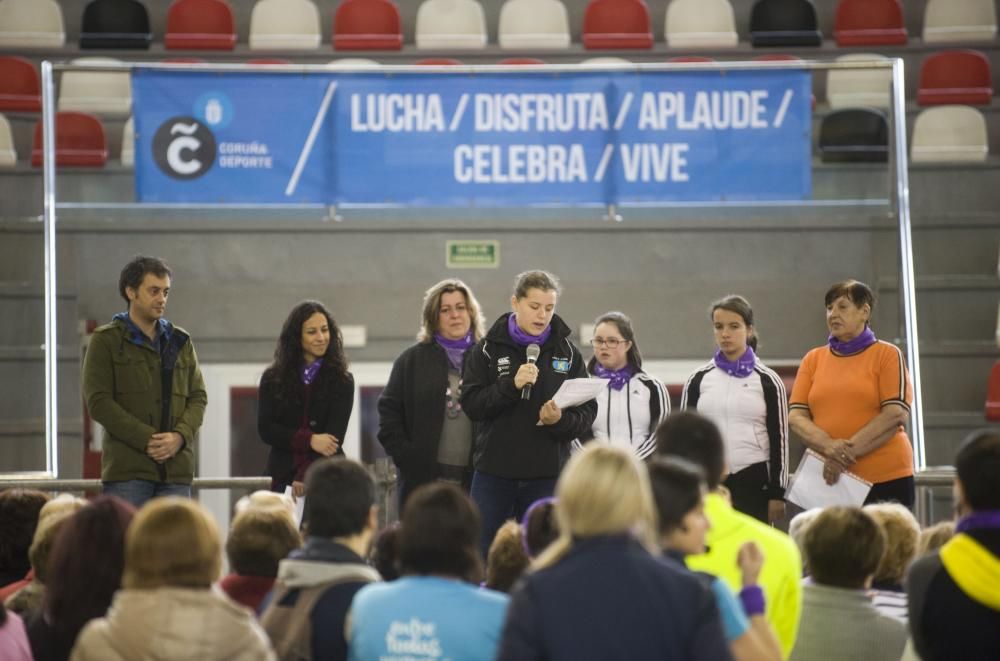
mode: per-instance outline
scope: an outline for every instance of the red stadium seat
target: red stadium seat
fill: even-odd
[[[670,58],[665,62],[670,63],[707,63],[717,61],[713,58],[704,56],[692,55],[690,56],[679,56]]]
[[[39,77],[34,65],[29,61],[23,58],[14,56],[2,56],[0,60],[0,111],[36,112],[41,110],[41,97]]]
[[[338,50],[401,50],[403,42],[400,14],[395,4],[389,0],[346,0],[336,10],[333,23],[333,49]]]
[[[461,65],[464,63],[457,59],[441,57],[435,57],[433,58],[427,58],[419,60],[414,63],[415,65],[430,66],[456,66]]]
[[[514,57],[502,60],[497,64],[504,65],[540,65],[545,64],[545,61],[540,59],[528,57]]]
[[[586,8],[583,25],[582,41],[586,49],[650,49],[654,45],[648,8],[643,0],[591,0]]]
[[[57,112],[56,117],[56,165],[61,166],[86,166],[103,167],[107,161],[108,153],[104,130],[100,121],[94,115],[78,112]],[[33,166],[41,166],[43,161],[43,131],[41,119],[36,124],[35,128],[31,162]]]
[[[165,47],[170,50],[233,50],[236,42],[235,24],[231,7],[225,0],[174,0],[168,11],[165,40]]]
[[[985,415],[988,420],[994,422],[1000,422],[1000,360],[993,365],[989,378],[985,408]]]
[[[992,101],[993,91],[990,61],[984,54],[973,50],[950,50],[936,53],[928,57],[921,66],[917,99],[919,105],[959,104],[966,105],[989,105]]]
[[[897,45],[906,44],[908,39],[907,31],[904,25],[902,10],[899,0],[840,0],[836,12],[834,34],[838,46],[883,45]]]

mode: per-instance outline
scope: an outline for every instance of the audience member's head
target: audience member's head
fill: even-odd
[[[127,532],[125,562],[122,584],[125,589],[152,589],[164,587],[201,588],[208,589],[219,577],[221,566],[221,543],[217,525],[209,513],[195,501],[178,497],[162,497],[150,501],[139,510]]]
[[[506,593],[510,590],[530,564],[530,559],[526,552],[520,524],[513,520],[508,520],[497,532],[487,554],[486,576],[485,587]]]
[[[803,571],[804,575],[808,573],[808,562],[805,554],[804,545],[804,538],[809,526],[823,509],[820,507],[815,507],[810,509],[802,511],[797,514],[790,520],[788,533],[798,548],[802,557]]]
[[[1000,435],[1000,431],[993,429],[983,429],[971,433],[963,442],[956,456],[955,462],[956,474],[955,493],[959,514],[965,515],[975,511],[1000,510]]]
[[[235,513],[238,514],[247,509],[285,509],[294,520],[295,505],[291,498],[283,494],[266,490],[259,490],[242,497],[237,502],[235,508]]]
[[[524,548],[530,558],[534,558],[541,554],[548,546],[558,538],[559,530],[555,512],[556,499],[551,497],[538,500],[531,504],[525,512],[521,522],[521,529]]]
[[[593,443],[570,459],[560,477],[556,487],[556,513],[560,532],[558,538],[536,559],[536,567],[541,568],[555,564],[571,549],[574,540],[610,535],[632,534],[652,549],[656,543],[656,515],[646,469],[632,453],[621,448]]]
[[[655,433],[658,454],[662,456],[672,456],[684,459],[702,468],[709,490],[715,490],[719,485],[726,470],[725,447],[722,437],[716,425],[705,417],[691,411],[682,411],[669,416],[660,424]]]
[[[882,559],[886,545],[885,534],[873,517],[860,508],[836,506],[826,508],[816,516],[806,529],[804,537],[804,549],[813,581],[818,584],[837,588],[860,589],[868,586]]]
[[[28,553],[37,526],[40,509],[48,500],[48,496],[40,491],[25,489],[9,489],[0,492],[0,587],[23,578],[30,568]]]
[[[943,521],[921,530],[918,546],[917,556],[920,556],[938,550],[954,536],[955,532],[955,525],[953,521]]]
[[[49,560],[57,536],[67,519],[85,507],[88,502],[80,498],[67,494],[63,494],[47,502],[41,509],[37,528],[29,551],[29,555],[36,580],[42,583],[47,583]]]
[[[457,486],[447,483],[433,483],[417,488],[407,501],[402,515],[399,545],[399,560],[402,574],[451,576],[475,583],[481,580],[482,567],[478,549],[480,530],[480,516],[474,504]]]
[[[704,473],[700,467],[683,459],[666,457],[656,457],[648,464],[649,478],[659,522],[659,536],[662,547],[688,554],[699,554],[704,552],[705,535],[710,526],[704,514],[704,494],[707,488]]]
[[[377,535],[373,544],[371,556],[371,564],[379,573],[385,581],[393,581],[399,578],[400,574],[399,559],[399,548],[400,524],[396,522],[382,529]]]
[[[303,519],[306,535],[325,538],[347,538],[365,534],[373,535],[377,524],[375,504],[376,491],[374,481],[366,468],[356,461],[340,457],[316,460],[309,468],[305,477],[305,502]]]
[[[226,544],[226,552],[232,571],[237,574],[247,576],[277,577],[278,563],[301,545],[301,537],[295,525],[293,516],[283,507],[260,507],[252,505],[236,514],[232,522]]]
[[[89,620],[104,616],[121,582],[124,565],[126,532],[136,511],[132,505],[114,496],[101,496],[66,519],[58,535],[49,560],[47,585],[43,603],[45,618],[51,625],[54,638],[53,649],[63,649],[67,656],[78,633]]]
[[[919,524],[909,509],[898,503],[880,503],[864,507],[864,511],[871,515],[881,527],[886,537],[886,549],[881,562],[874,576],[874,583],[901,587],[906,570],[915,558],[920,534]]]

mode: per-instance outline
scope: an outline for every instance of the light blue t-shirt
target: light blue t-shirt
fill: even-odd
[[[425,576],[404,577],[392,583],[372,583],[361,589],[353,599],[350,616],[349,660],[358,661],[413,661],[423,659],[439,661],[492,661],[496,653],[509,599],[507,595],[477,587],[459,580]]]
[[[724,632],[727,641],[732,642],[744,634],[750,627],[749,620],[744,611],[741,604],[727,584],[717,577],[712,583],[712,588],[721,618]]]

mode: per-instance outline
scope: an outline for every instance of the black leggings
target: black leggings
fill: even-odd
[[[768,525],[768,504],[770,500],[767,489],[769,478],[767,462],[760,462],[749,466],[736,473],[731,474],[725,479],[724,484],[730,493],[733,507],[737,510],[755,518]]]
[[[864,504],[895,501],[905,506],[912,511],[915,503],[915,483],[913,475],[899,479],[873,484]]]

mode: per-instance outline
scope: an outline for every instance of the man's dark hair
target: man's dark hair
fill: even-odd
[[[393,581],[399,578],[399,549],[400,527],[399,522],[394,522],[379,532],[372,546],[371,563],[379,573],[384,581]]]
[[[680,457],[704,469],[708,490],[714,490],[719,486],[725,466],[725,449],[722,437],[716,425],[704,416],[688,411],[682,411],[669,416],[660,424],[655,433],[658,455]]]
[[[419,487],[411,496],[404,507],[399,543],[399,559],[403,574],[438,575],[457,577],[476,584],[482,579],[482,565],[478,549],[480,530],[480,516],[474,505],[461,489],[449,483],[432,483]]]
[[[803,536],[803,549],[813,581],[817,584],[842,588],[859,589],[864,587],[866,579],[874,575],[880,563],[885,550],[886,538],[882,529],[871,515],[857,507],[832,506],[823,510],[810,522]]]
[[[319,459],[311,465],[305,476],[305,489],[304,524],[307,535],[328,538],[349,536],[362,532],[367,524],[371,509],[375,504],[375,484],[367,469],[356,461],[341,457]]]
[[[559,525],[555,515],[555,498],[545,498],[532,504],[525,513],[522,523],[525,549],[531,558],[536,558],[551,544],[559,537]]]
[[[125,288],[139,289],[146,274],[151,273],[158,277],[172,277],[172,272],[163,259],[151,256],[137,255],[121,270],[119,281],[119,293],[128,306],[130,302]]]
[[[973,432],[964,440],[956,456],[955,465],[958,479],[961,484],[966,502],[971,509],[976,511],[991,510],[1000,510],[1000,454],[1000,432],[994,429],[982,429]]]
[[[0,575],[20,581],[30,568],[29,551],[37,526],[40,510],[49,499],[47,495],[40,491],[28,489],[8,489],[0,492]]]
[[[703,490],[707,487],[704,472],[700,467],[686,460],[674,457],[654,457],[647,466],[655,504],[657,509],[659,522],[659,534],[664,535],[681,526],[685,516],[695,508],[702,499]]]

